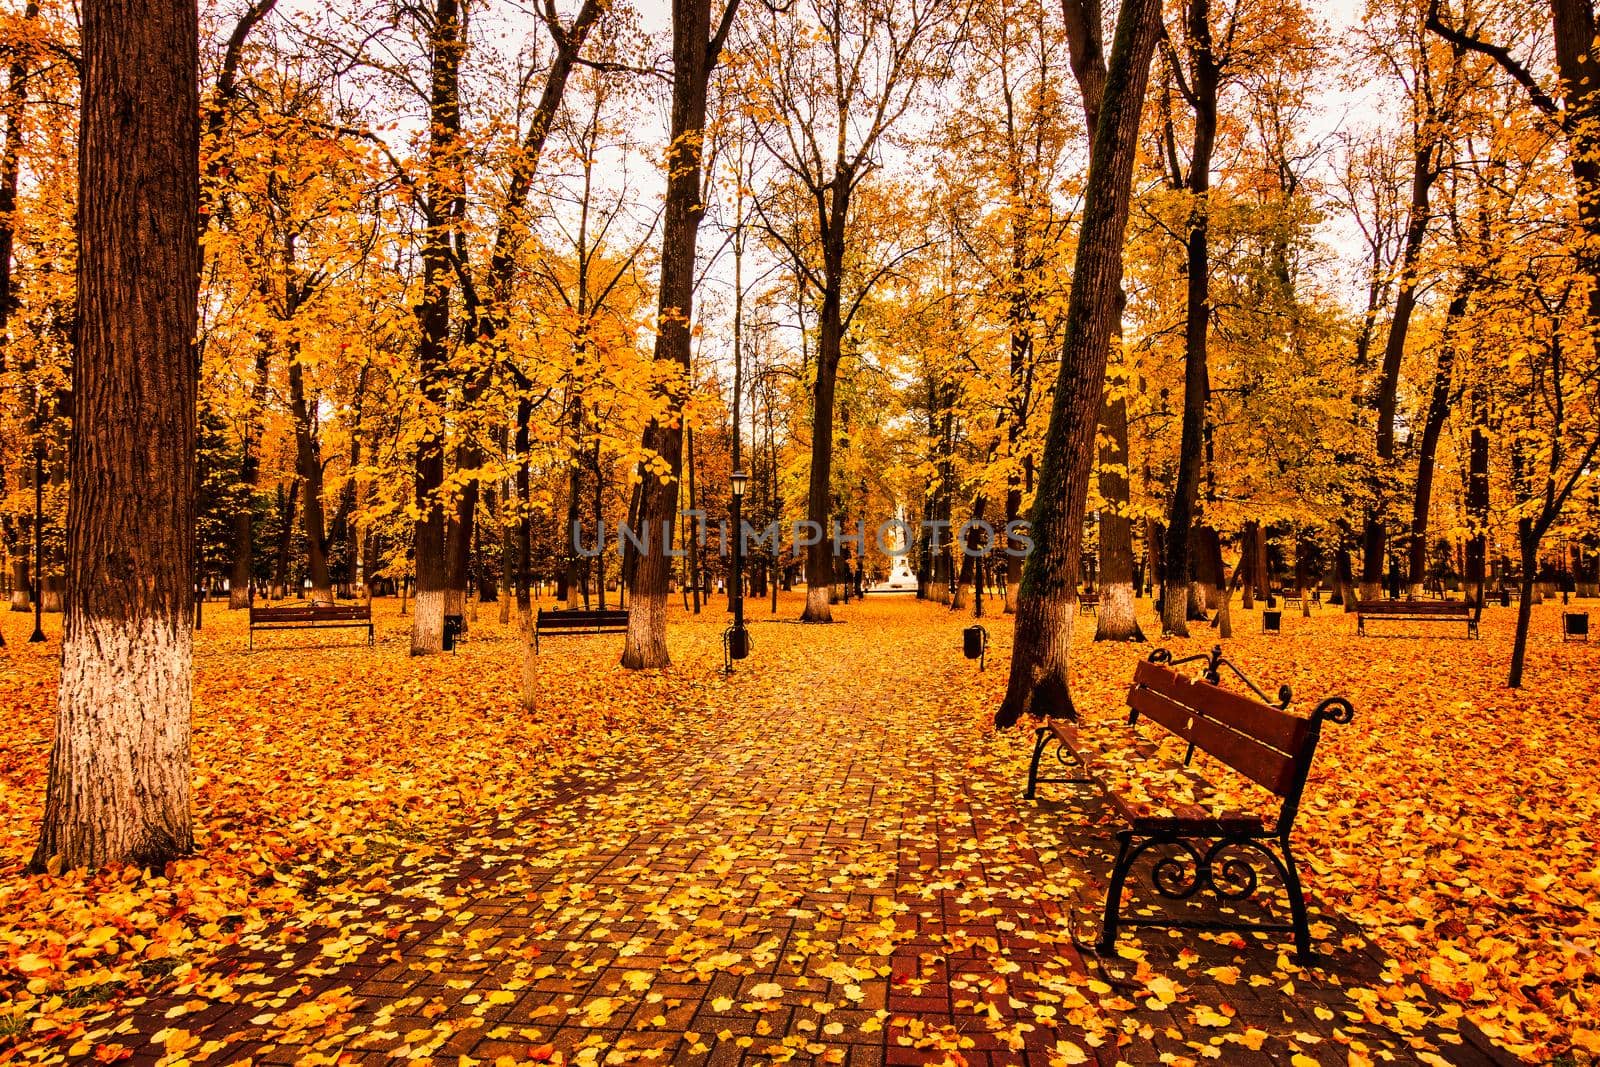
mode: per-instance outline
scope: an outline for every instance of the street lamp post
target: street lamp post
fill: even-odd
[[[859,485],[861,504],[861,524],[862,540],[859,551],[855,581],[856,591],[858,598],[864,597],[865,588],[864,583],[864,574],[867,538],[866,529],[866,511],[868,499],[868,481],[863,477],[860,481]]]
[[[43,479],[42,449],[36,437],[34,445],[34,488],[35,492],[34,523],[34,553],[32,581],[34,604],[34,629],[29,638],[30,644],[43,642],[47,639],[42,627],[43,569],[43,535],[42,483]]]
[[[747,473],[740,468],[731,473],[731,517],[733,529],[733,563],[731,579],[732,603],[734,618],[733,624],[724,635],[725,655],[725,670],[731,672],[733,660],[746,658],[749,651],[748,635],[744,623],[743,585],[742,578],[743,552],[742,521],[742,499],[748,479]]]

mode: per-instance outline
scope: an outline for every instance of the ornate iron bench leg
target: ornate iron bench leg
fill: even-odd
[[[1102,954],[1113,952],[1117,934],[1121,897],[1127,875],[1137,854],[1132,845],[1133,833],[1130,829],[1118,832],[1119,852],[1108,884],[1102,933],[1097,947]]]
[[[1038,727],[1036,731],[1036,740],[1029,768],[1028,781],[1025,798],[1030,799],[1035,799],[1039,767],[1046,744],[1051,732],[1047,727]]]
[[[1283,870],[1296,945],[1296,961],[1302,965],[1310,965],[1316,954],[1312,951],[1306,902],[1297,869],[1297,865],[1288,841],[1285,837],[1279,842],[1283,853]]]

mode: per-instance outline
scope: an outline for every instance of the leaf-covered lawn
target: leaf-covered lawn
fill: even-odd
[[[381,603],[377,650],[347,632],[271,634],[247,655],[241,618],[210,609],[197,654],[195,794],[200,853],[167,871],[45,877],[23,874],[42,798],[57,645],[27,646],[7,617],[0,761],[0,1058],[153,1055],[232,1062],[229,1028],[318,1055],[380,1046],[430,1058],[504,1047],[511,1059],[588,1061],[624,1053],[608,1027],[627,1025],[634,1054],[705,1055],[725,1041],[764,1055],[842,1062],[852,1038],[887,1031],[894,1046],[955,1058],[1043,1047],[1061,1062],[1159,1047],[1195,1059],[1253,1047],[1323,1063],[1380,1056],[1374,1035],[1412,1035],[1453,1015],[1412,994],[1423,982],[1508,1048],[1533,1061],[1600,1051],[1595,730],[1600,649],[1559,643],[1557,607],[1537,608],[1527,689],[1501,689],[1512,612],[1491,609],[1479,643],[1456,639],[1457,627],[1381,628],[1430,636],[1354,638],[1354,621],[1329,609],[1270,638],[1242,611],[1227,654],[1264,686],[1291,683],[1301,707],[1333,691],[1353,699],[1356,722],[1327,730],[1296,838],[1317,910],[1350,918],[1394,961],[1381,980],[1351,985],[1310,1024],[1250,1016],[1244,990],[1308,983],[1272,945],[1239,944],[1237,965],[1181,954],[1169,968],[1165,933],[1124,938],[1118,958],[1084,971],[1071,944],[1072,903],[1050,920],[1050,903],[1097,892],[1050,829],[1057,816],[1020,798],[1026,734],[994,738],[986,726],[1003,684],[1010,625],[991,617],[992,669],[981,675],[959,656],[959,618],[903,599],[839,609],[845,624],[817,629],[757,621],[753,656],[730,680],[719,676],[722,611],[672,624],[673,669],[632,675],[613,667],[620,637],[552,640],[541,658],[542,706],[534,717],[516,710],[517,648],[488,605],[460,655],[411,660],[394,602]],[[1093,645],[1079,632],[1078,694],[1085,716],[1116,717],[1133,661],[1150,647]],[[955,945],[924,946],[916,907],[929,900],[996,944],[957,967]],[[431,961],[469,976],[413,1004],[399,991],[373,1016],[375,984]],[[983,1023],[979,1039],[919,1006],[932,980]],[[756,805],[729,783],[793,779],[789,803]],[[594,916],[629,931],[610,966],[597,956]],[[895,876],[892,853],[926,845],[935,858]],[[489,898],[521,901],[529,927],[508,938],[509,920]],[[614,880],[581,873],[613,852],[631,875]],[[783,977],[803,927],[806,965]],[[807,723],[817,743],[798,747],[784,731]],[[1173,650],[1200,650],[1215,639],[1208,629]],[[462,960],[465,948],[485,957],[481,980]],[[864,716],[835,735],[826,716]],[[694,1010],[729,1022],[701,1033]],[[806,895],[833,890],[839,902],[817,908]],[[568,1031],[597,1038],[567,1048]]]

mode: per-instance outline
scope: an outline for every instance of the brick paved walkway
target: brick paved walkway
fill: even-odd
[[[950,636],[870,657],[840,655],[835,628],[789,628],[780,635],[798,661],[782,677],[813,679],[806,691],[787,691],[754,661],[729,683],[707,680],[702,707],[685,709],[667,730],[626,739],[601,763],[550,783],[547,803],[491,826],[472,827],[334,913],[336,927],[272,930],[223,963],[234,990],[221,1004],[176,993],[143,1007],[126,1042],[145,1063],[168,1053],[213,1062],[459,1061],[602,1063],[642,1061],[719,1065],[791,1059],[832,1064],[1166,1062],[1219,1058],[1223,1063],[1490,1062],[1491,1055],[1415,989],[1381,1002],[1352,990],[1382,985],[1384,966],[1347,928],[1319,924],[1327,968],[1301,973],[1273,943],[1147,933],[1102,960],[1090,948],[1108,866],[1106,811],[1093,797],[1056,785],[1039,804],[1020,799],[1028,736],[987,737],[975,730],[971,711],[941,697],[969,680],[971,667],[919,669]],[[776,641],[775,623],[756,626],[757,650]]]

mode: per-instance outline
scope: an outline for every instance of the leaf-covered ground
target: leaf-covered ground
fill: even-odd
[[[672,622],[673,669],[633,675],[614,666],[620,637],[551,640],[540,660],[543,701],[536,716],[516,711],[518,646],[487,606],[459,655],[411,660],[395,602],[379,602],[380,646],[369,650],[353,633],[271,635],[246,654],[242,618],[212,609],[198,643],[195,747],[198,855],[165,871],[48,877],[23,874],[42,798],[57,645],[25,646],[19,615],[0,619],[11,645],[0,653],[0,1060],[335,1062],[337,1057],[497,1062],[1030,1062],[1483,1062],[1506,1050],[1529,1061],[1589,1061],[1600,1047],[1596,698],[1600,648],[1559,643],[1557,606],[1537,608],[1526,689],[1502,688],[1512,612],[1491,609],[1480,642],[1458,639],[1455,627],[1378,624],[1366,640],[1338,612],[1286,617],[1283,637],[1260,636],[1257,616],[1240,612],[1228,655],[1263,685],[1292,684],[1303,708],[1330,691],[1351,697],[1357,720],[1328,730],[1296,835],[1324,960],[1302,971],[1275,940],[1146,931],[1103,960],[1092,949],[1113,823],[1093,793],[1047,785],[1037,803],[1020,799],[1029,734],[994,735],[987,724],[1003,683],[1010,624],[991,617],[992,667],[982,675],[958,653],[962,618],[899,598],[840,608],[841,625],[808,628],[755,613],[753,657],[728,679],[718,673],[723,612]],[[1080,631],[1077,691],[1085,716],[1115,718],[1139,646],[1095,646]],[[1198,651],[1215,639],[1208,629],[1173,650]]]

